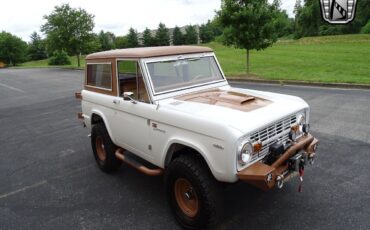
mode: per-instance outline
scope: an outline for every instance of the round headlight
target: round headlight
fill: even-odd
[[[240,152],[239,159],[239,163],[244,165],[244,164],[248,163],[251,158],[253,152],[253,148],[250,142],[246,142],[242,147]]]
[[[297,121],[299,125],[302,125],[306,123],[306,120],[304,115],[303,114],[299,114],[297,118]]]

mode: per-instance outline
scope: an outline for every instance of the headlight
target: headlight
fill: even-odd
[[[304,114],[302,113],[297,116],[296,124],[295,124],[291,126],[291,130],[289,134],[289,138],[294,141],[304,133],[307,133],[309,129],[309,125],[307,124],[306,123],[306,118]]]
[[[303,114],[299,114],[297,117],[297,123],[301,126],[306,123],[306,119],[304,115]]]
[[[253,153],[253,149],[252,144],[248,141],[243,143],[239,149],[239,155],[238,159],[240,164],[244,165],[249,162]]]

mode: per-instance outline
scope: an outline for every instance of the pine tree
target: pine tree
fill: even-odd
[[[184,43],[184,36],[179,27],[177,26],[176,26],[173,31],[172,42],[173,40],[173,45],[183,45]]]
[[[185,30],[186,31],[185,36],[185,44],[198,44],[198,34],[196,30],[196,27],[191,25],[188,25]]]
[[[167,27],[162,23],[160,23],[156,32],[155,39],[156,37],[156,45],[159,46],[166,46],[170,45],[170,40],[169,31]]]
[[[31,39],[30,43],[28,45],[28,56],[29,56],[31,60],[41,60],[47,58],[46,45],[45,43],[37,32],[33,32],[30,37]]]
[[[127,37],[127,48],[134,48],[139,46],[138,37],[137,32],[131,27],[129,30],[129,34],[125,37]]]
[[[154,42],[154,38],[152,37],[151,30],[147,28],[146,28],[143,33],[142,40],[141,38],[142,42],[142,45],[146,47],[155,45]]]
[[[202,24],[199,28],[199,37],[201,41],[201,43],[207,43],[211,42],[214,38],[214,32],[210,20],[207,20],[209,21],[205,24]]]

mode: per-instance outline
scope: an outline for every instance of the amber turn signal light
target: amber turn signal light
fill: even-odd
[[[295,132],[298,132],[299,130],[299,125],[297,124],[292,126],[291,125],[291,130]]]
[[[253,144],[253,152],[259,152],[262,148],[262,143],[261,142],[257,142]]]

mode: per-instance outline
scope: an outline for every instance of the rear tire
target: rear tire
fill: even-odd
[[[222,199],[220,183],[217,182],[211,173],[207,165],[201,157],[189,155],[181,155],[173,160],[165,171],[165,187],[169,203],[177,221],[178,221],[181,226],[187,229],[202,229],[216,225],[222,210]]]
[[[118,147],[113,143],[105,126],[104,123],[100,123],[93,125],[91,135],[91,143],[95,160],[96,160],[97,164],[102,171],[109,173],[117,170],[120,166],[122,162],[116,158],[115,153]]]

